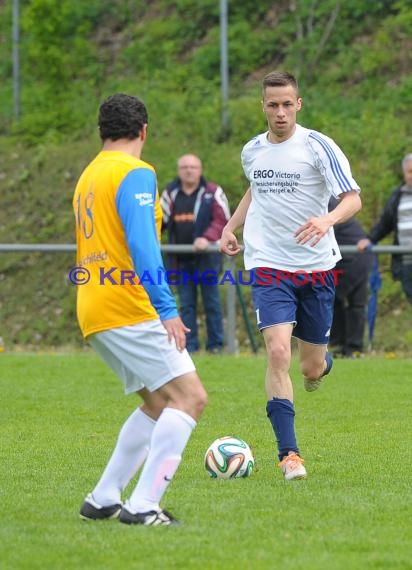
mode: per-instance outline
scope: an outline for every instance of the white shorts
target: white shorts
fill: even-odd
[[[180,353],[177,349],[174,341],[169,342],[166,330],[159,319],[133,325],[111,329],[90,335],[87,340],[97,353],[120,378],[123,382],[126,395],[146,387],[151,393],[178,376],[195,371],[195,366],[187,350]]]

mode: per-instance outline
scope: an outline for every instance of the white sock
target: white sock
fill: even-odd
[[[135,489],[126,505],[129,511],[133,513],[154,510],[158,510],[160,501],[175,473],[180,463],[183,452],[192,432],[196,425],[196,421],[190,416],[184,412],[173,408],[165,408],[159,418],[153,431],[149,453]]]
[[[151,438],[156,422],[149,417],[138,407],[129,417],[124,424],[119,434],[115,448],[111,457],[100,479],[92,493],[94,500],[102,506],[107,506],[121,502],[121,493],[144,462],[148,454]]]

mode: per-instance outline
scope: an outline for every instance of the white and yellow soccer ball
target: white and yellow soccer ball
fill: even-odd
[[[217,438],[210,446],[205,453],[204,462],[206,470],[212,478],[226,479],[250,477],[255,463],[252,451],[248,444],[240,438],[229,436]]]

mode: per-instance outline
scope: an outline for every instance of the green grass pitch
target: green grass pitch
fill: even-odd
[[[0,567],[4,570],[115,570],[119,569],[296,570],[406,570],[412,568],[411,419],[412,360],[386,360],[381,357],[336,361],[331,375],[317,393],[305,394],[295,361],[293,365],[298,439],[308,472],[308,480],[285,484],[277,467],[273,437],[266,415],[263,385],[265,362],[264,356],[197,356],[198,370],[209,393],[209,405],[191,439],[178,472],[162,504],[185,523],[180,528],[135,528],[112,521],[90,523],[79,520],[78,511],[86,493],[92,489],[113,448],[120,426],[139,401],[133,396],[124,397],[119,381],[92,353],[68,354],[0,354],[1,426],[0,492],[2,512],[0,527]],[[246,440],[254,450],[257,467],[249,479],[223,481],[210,479],[203,467],[204,451],[217,436],[236,435]]]

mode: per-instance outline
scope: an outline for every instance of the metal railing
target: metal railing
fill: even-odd
[[[36,244],[0,243],[0,252],[72,252],[76,251],[76,244],[50,244],[46,243]],[[393,254],[412,254],[412,247],[389,245],[385,245],[381,246],[375,245],[370,248],[373,253],[380,254],[388,253]],[[169,253],[196,253],[191,245],[182,245],[162,244],[161,247],[162,252]],[[342,253],[354,253],[358,252],[357,247],[349,245],[343,245],[338,247]],[[201,253],[219,252],[219,247],[216,245],[211,245],[203,252],[196,252]]]
[[[18,244],[4,243],[0,245],[0,252],[26,253],[35,252],[55,253],[70,252],[76,252],[76,244],[49,244],[45,243],[37,244]],[[236,288],[232,286],[228,286],[226,296],[226,308],[227,328],[226,332],[227,344],[227,350],[229,354],[235,354],[238,350],[236,334]],[[192,246],[188,245],[182,245],[162,244],[161,249],[162,253],[194,253],[198,254],[214,252],[219,252],[219,247],[216,245],[210,245],[207,249],[202,252],[195,252]],[[371,251],[376,254],[412,254],[412,248],[401,246],[388,245],[380,246],[375,245],[371,247]],[[226,270],[230,272],[232,276],[236,276],[236,257],[233,257],[224,255]],[[340,246],[340,250],[343,255],[347,253],[359,253],[356,246]]]

